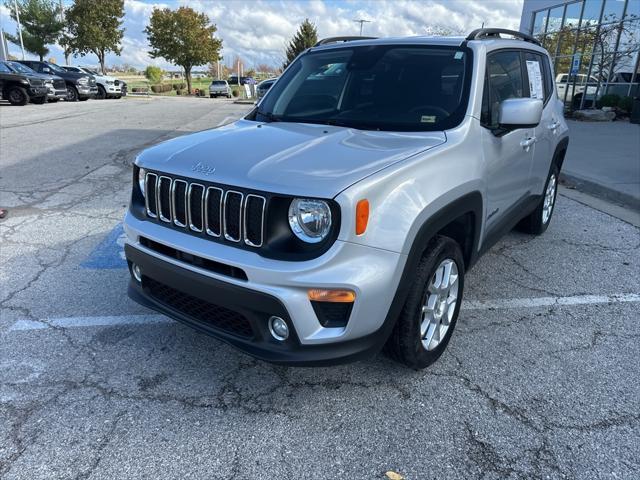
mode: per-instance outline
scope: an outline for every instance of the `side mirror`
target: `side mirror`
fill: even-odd
[[[505,99],[499,106],[498,121],[499,127],[509,130],[513,130],[523,128],[531,128],[535,127],[540,123],[543,109],[543,103],[541,99],[525,98]]]

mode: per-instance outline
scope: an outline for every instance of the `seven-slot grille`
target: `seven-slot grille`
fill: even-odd
[[[218,187],[173,178],[165,175],[148,172],[145,177],[145,206],[147,216],[191,231],[237,243],[242,241],[247,245],[253,247],[261,247],[264,241],[264,216],[266,200],[262,195],[247,194],[231,189],[224,190]]]

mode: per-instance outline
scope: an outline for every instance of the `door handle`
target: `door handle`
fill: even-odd
[[[529,151],[531,146],[536,142],[536,137],[529,137],[524,139],[520,142],[520,146],[527,152]]]
[[[556,121],[554,121],[550,124],[549,124],[547,128],[553,132],[555,133],[555,130],[560,127],[560,122]]]

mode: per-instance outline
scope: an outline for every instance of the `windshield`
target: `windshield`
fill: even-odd
[[[415,45],[375,45],[312,51],[298,58],[283,75],[281,80],[275,84],[258,108],[247,118],[262,121],[276,121],[331,124],[364,129],[403,131],[441,130],[454,127],[460,123],[466,111],[471,67],[471,52],[467,48],[439,47]]]
[[[4,62],[0,62],[0,72],[7,73],[12,73],[12,72],[9,68]]]
[[[9,61],[10,62],[6,62],[9,68],[16,72],[28,74],[32,74],[36,73],[35,71],[28,67],[24,65],[17,62]]]
[[[212,81],[212,85],[217,86],[226,86],[226,82],[224,81]]]
[[[63,73],[66,71],[59,66],[49,62],[45,62],[46,65],[52,70],[56,72]]]

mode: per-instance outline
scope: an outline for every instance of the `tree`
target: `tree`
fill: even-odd
[[[182,67],[187,81],[188,92],[191,93],[191,71],[193,67],[219,61],[222,41],[214,37],[217,27],[210,23],[209,17],[203,13],[199,13],[189,7],[179,7],[176,11],[168,8],[160,9],[154,8],[149,24],[144,31],[152,48],[150,55],[153,58],[161,57]]]
[[[282,68],[286,68],[300,53],[316,44],[318,40],[316,26],[306,18],[300,26],[298,30],[291,40],[286,49],[286,60]]]
[[[105,68],[105,57],[108,52],[113,52],[118,55],[121,53],[121,42],[125,31],[121,27],[124,14],[124,0],[74,0],[74,3],[68,11],[66,16],[68,25],[68,41],[70,50],[80,54],[93,53],[98,57],[102,72]]]
[[[147,66],[147,67],[144,73],[145,77],[152,83],[157,84],[162,80],[163,71],[160,67],[154,66]]]
[[[22,0],[17,2],[19,11],[20,20],[22,27],[22,35],[25,50],[38,56],[41,62],[49,52],[47,45],[54,44],[59,38],[64,27],[64,22],[61,21],[61,14],[60,5],[52,0]],[[8,0],[5,4],[9,9],[11,18],[15,21],[16,17],[15,5],[13,1]],[[19,45],[19,36],[7,35],[8,40]]]

